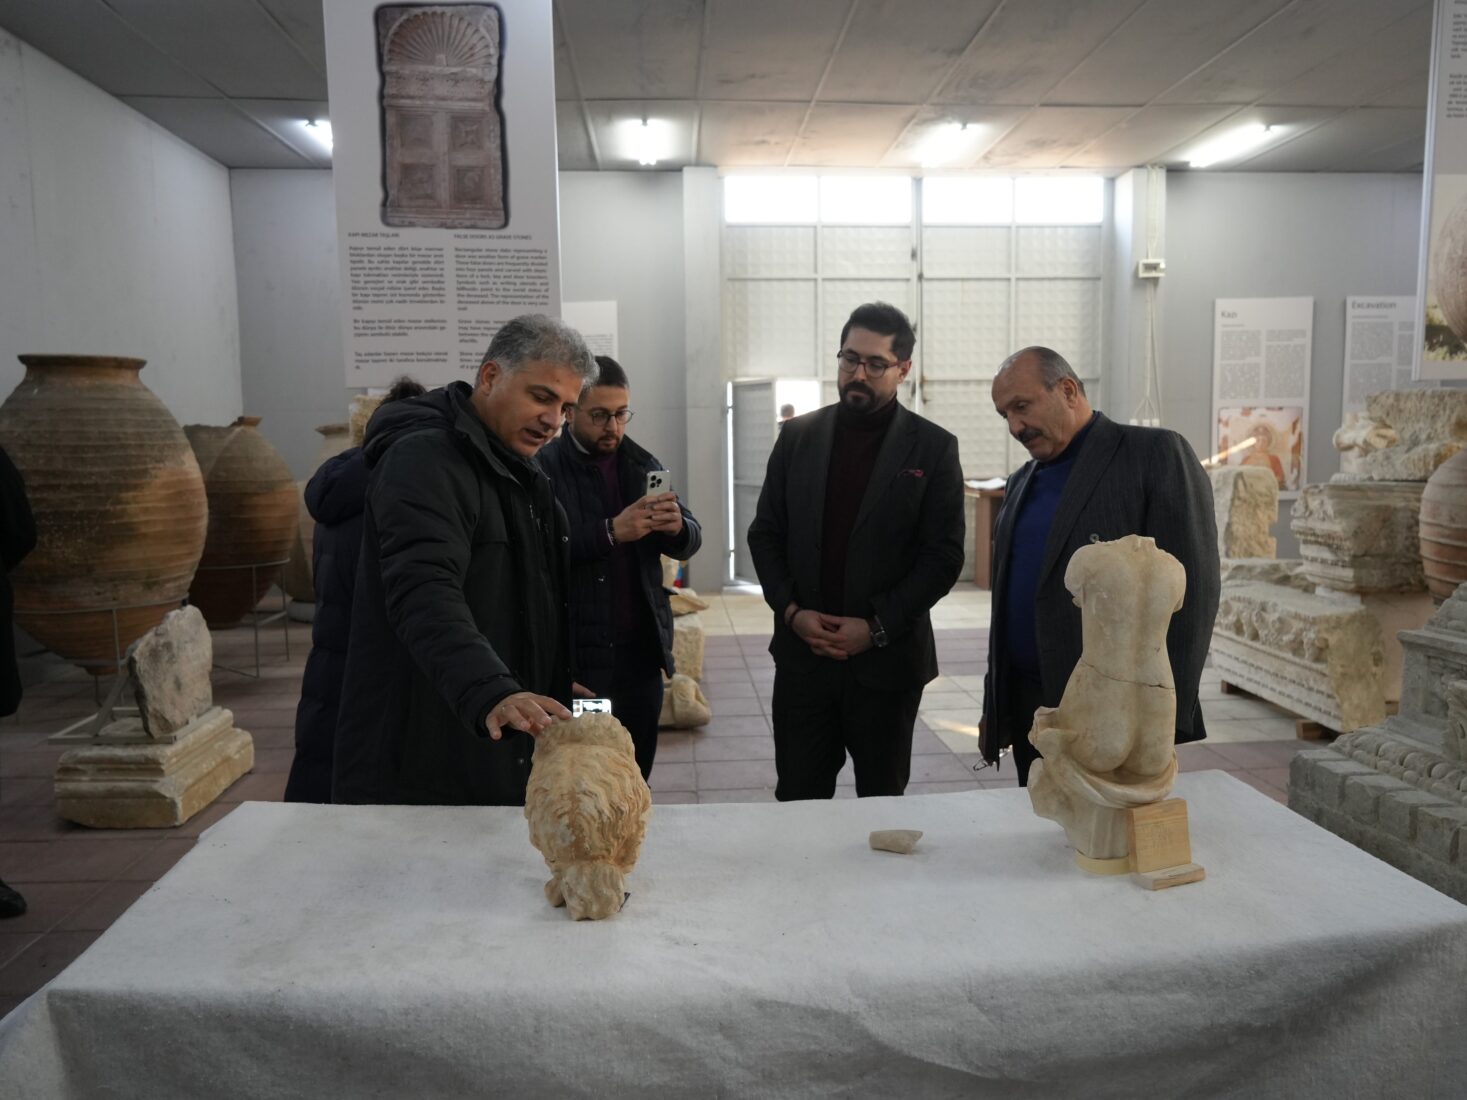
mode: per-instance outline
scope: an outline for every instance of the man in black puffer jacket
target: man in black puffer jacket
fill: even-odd
[[[568,536],[564,514],[533,457],[554,436],[596,368],[580,336],[561,322],[534,314],[513,319],[496,333],[472,386],[463,382],[379,409],[368,424],[364,446],[370,477],[334,761],[334,802],[522,805],[531,764],[533,737],[557,717],[569,718],[570,684],[566,587]]]
[[[359,445],[325,460],[308,483],[303,497],[314,524],[312,573],[316,597],[312,627],[312,648],[306,663],[295,723],[295,753],[284,796],[286,802],[330,803],[331,799],[333,750],[338,711],[351,631],[351,611],[361,540],[368,473],[364,451]],[[424,394],[424,387],[409,377],[398,378],[383,399],[383,405]]]
[[[668,596],[662,585],[661,554],[684,560],[700,549],[701,531],[698,523],[672,492],[645,495],[647,472],[664,468],[658,460],[623,434],[631,416],[629,383],[622,367],[610,357],[597,356],[598,378],[583,394],[563,434],[542,450],[539,460],[569,518],[571,555],[572,670],[582,693],[611,699],[613,713],[631,733],[643,777],[649,777],[655,757],[665,671],[672,675],[672,618]]]

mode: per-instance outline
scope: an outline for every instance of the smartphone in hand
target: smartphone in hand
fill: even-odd
[[[665,469],[648,471],[646,477],[645,491],[644,495],[651,496],[671,491],[672,479],[672,471]]]

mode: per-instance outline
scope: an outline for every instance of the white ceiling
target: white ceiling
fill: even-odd
[[[1430,0],[554,0],[559,152],[562,169],[636,168],[622,133],[626,119],[655,118],[672,122],[675,142],[659,169],[695,165],[913,168],[928,134],[943,123],[967,122],[978,136],[956,168],[1122,170],[1145,162],[1182,166],[1192,145],[1247,121],[1279,126],[1280,138],[1250,158],[1217,167],[1275,171],[1418,171],[1423,158],[1432,6]],[[303,117],[328,117],[321,0],[0,0],[0,25],[230,167],[313,167],[330,163],[298,128]]]

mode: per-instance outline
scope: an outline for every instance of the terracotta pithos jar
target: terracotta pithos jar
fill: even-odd
[[[1467,580],[1467,450],[1463,450],[1437,468],[1427,482],[1421,501],[1419,535],[1426,583],[1435,603],[1440,604],[1451,595],[1459,584]]]
[[[281,563],[287,558],[297,522],[299,496],[288,465],[271,444],[256,430],[259,417],[241,417],[229,426],[188,425],[184,429],[202,470],[209,503],[208,535],[195,578],[189,589],[190,602],[199,608],[211,628],[235,625],[252,609],[281,572]]]
[[[0,441],[22,473],[38,530],[38,545],[13,574],[16,623],[52,651],[96,674],[113,672],[117,653],[161,621],[186,595],[204,546],[208,509],[200,468],[181,428],[160,399],[138,378],[144,359],[91,356],[22,355],[27,374],[0,408]]]
[[[315,524],[305,504],[303,494],[307,481],[296,482],[298,493],[298,523],[291,543],[289,559],[281,578],[282,585],[292,600],[305,603],[315,603],[312,569],[314,528]],[[349,425],[345,422],[320,425],[314,430],[322,436],[322,442],[316,454],[313,473],[330,458],[351,447]]]

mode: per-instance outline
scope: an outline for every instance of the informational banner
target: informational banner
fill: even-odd
[[[1269,469],[1277,478],[1282,496],[1293,496],[1305,483],[1312,344],[1313,301],[1312,297],[1263,299],[1217,299],[1215,305],[1213,384],[1214,451],[1222,465],[1255,465]]]
[[[1343,379],[1343,413],[1363,412],[1369,395],[1385,391],[1429,387],[1436,383],[1413,381],[1412,370],[1417,328],[1416,298],[1412,296],[1383,297],[1375,296],[1351,296],[1346,299],[1345,357]]]
[[[343,311],[346,384],[355,387],[384,384],[403,372],[431,385],[469,377],[501,324],[522,312],[561,313],[552,7],[541,0],[499,0],[495,3],[383,3],[379,0],[323,0]]]
[[[1422,379],[1467,379],[1467,0],[1436,0],[1433,36],[1423,194],[1418,296],[1422,310],[1422,327],[1414,347],[1415,377]]]
[[[563,302],[562,319],[582,334],[592,355],[605,355],[615,359],[619,357],[619,351],[617,301]]]

